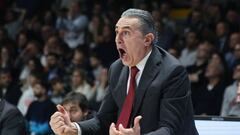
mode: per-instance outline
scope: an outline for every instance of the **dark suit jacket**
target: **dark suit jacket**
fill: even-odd
[[[141,134],[152,135],[197,135],[197,133],[193,119],[193,112],[191,100],[190,86],[187,73],[183,66],[172,56],[160,48],[153,46],[152,53],[148,59],[136,90],[136,95],[131,120],[131,125],[133,125],[133,121],[136,116],[141,115],[142,117],[140,122],[141,130]],[[126,95],[127,83],[129,68],[123,65],[120,59],[112,64],[109,71],[109,85],[107,94],[96,117],[90,120],[78,123],[82,131],[82,135],[105,135],[109,134],[109,128],[111,123],[116,122],[122,108]]]
[[[26,123],[24,118],[18,109],[14,106],[10,104],[6,101],[5,100],[1,100],[0,103],[0,135],[27,135]]]

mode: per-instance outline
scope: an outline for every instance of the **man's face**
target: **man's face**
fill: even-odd
[[[240,80],[240,65],[237,65],[235,69],[234,70],[233,79],[238,80]]]
[[[208,45],[206,44],[208,43],[202,43],[204,44],[200,44],[198,47],[197,52],[197,58],[202,59],[207,59],[209,57],[210,53],[210,49]]]
[[[46,89],[40,84],[35,84],[33,87],[33,91],[35,96],[38,98],[42,97],[45,93]]]
[[[240,44],[236,44],[234,48],[234,55],[236,59],[240,59]]]
[[[230,41],[229,45],[231,46],[229,46],[231,49],[234,48],[235,45],[239,43],[240,43],[240,35],[237,33],[233,33],[230,37]]]
[[[48,67],[50,67],[51,68],[56,66],[57,62],[57,61],[56,57],[49,55],[51,56],[47,56],[47,63]]]
[[[148,51],[150,44],[149,42],[146,42],[146,36],[144,36],[140,30],[140,24],[138,19],[136,18],[131,18],[124,17],[120,18],[116,25],[115,29],[116,35],[115,41],[116,43],[117,49],[119,53],[120,58],[125,66],[134,66],[141,61],[148,52]]]
[[[223,36],[226,32],[226,29],[224,23],[218,23],[216,27],[216,33],[218,37],[219,37]]]
[[[197,42],[196,35],[194,32],[190,32],[187,34],[186,41],[187,46],[192,47],[195,45],[196,45]]]
[[[68,113],[70,117],[70,120],[73,122],[77,122],[81,121],[84,116],[86,116],[87,112],[83,112],[82,110],[77,103],[70,102],[68,103],[63,104],[64,107]]]
[[[10,84],[11,80],[11,76],[7,73],[6,74],[2,73],[0,76],[0,84],[2,87],[6,87]]]
[[[79,72],[75,71],[74,71],[72,75],[72,83],[73,87],[77,87],[82,84],[83,80]]]

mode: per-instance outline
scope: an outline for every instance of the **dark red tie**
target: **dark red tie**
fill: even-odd
[[[122,111],[121,112],[116,125],[116,128],[118,128],[119,124],[122,124],[124,128],[127,128],[128,126],[131,113],[133,105],[135,94],[136,79],[135,78],[138,71],[139,71],[137,67],[135,66],[133,67],[131,67],[131,74],[129,90],[123,105]]]

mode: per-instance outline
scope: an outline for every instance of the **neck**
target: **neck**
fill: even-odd
[[[42,96],[38,98],[39,101],[43,101],[47,99],[47,96],[45,95]]]
[[[214,86],[219,83],[220,79],[217,77],[213,77],[215,78],[210,78],[209,80],[209,84]]]
[[[149,53],[152,49],[152,46],[151,46],[147,47],[147,48],[144,54],[141,58],[137,63],[134,64],[136,65],[132,65],[129,67],[135,66],[145,58]]]
[[[198,59],[197,58],[196,65],[199,66],[205,63],[205,59]]]

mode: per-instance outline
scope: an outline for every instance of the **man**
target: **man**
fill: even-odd
[[[27,121],[28,119],[29,130],[31,133],[31,135],[33,134],[36,135],[48,135],[52,133],[49,123],[50,117],[56,110],[55,104],[48,98],[47,93],[47,84],[41,80],[33,85],[33,91],[34,95],[37,99],[31,103],[27,111],[26,116]]]
[[[193,30],[189,31],[186,35],[185,44],[186,42],[186,47],[182,50],[181,55],[179,59],[181,62],[185,67],[190,66],[192,66],[196,61],[197,53],[197,49],[199,38],[198,40],[197,32]]]
[[[50,123],[51,127],[56,134],[63,135],[79,135],[136,135],[144,134],[151,135],[198,135],[194,124],[189,82],[187,74],[185,70],[173,56],[171,56],[165,51],[154,46],[155,32],[153,19],[147,11],[136,9],[129,9],[123,13],[116,25],[116,36],[115,40],[120,57],[120,59],[113,63],[109,71],[109,84],[107,93],[97,114],[93,119],[77,123],[71,123],[69,116],[62,106],[58,105],[58,111],[52,115]]]
[[[62,103],[62,105],[67,111],[70,117],[70,120],[73,122],[77,122],[89,119],[93,117],[94,115],[94,111],[91,111],[88,106],[89,103],[88,102],[87,98],[81,93],[75,92],[71,92],[67,94],[67,95],[64,99]]]
[[[5,100],[11,104],[14,104],[12,105],[16,106],[20,97],[22,93],[20,89],[20,86],[15,82],[17,81],[14,81],[12,73],[9,69],[3,68],[5,69],[0,69],[0,89],[2,96]]]

